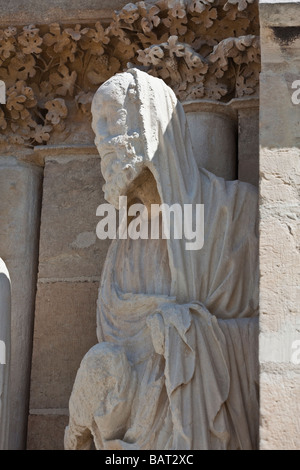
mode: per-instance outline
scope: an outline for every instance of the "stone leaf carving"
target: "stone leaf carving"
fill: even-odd
[[[260,55],[259,38],[251,35],[235,38],[227,38],[214,47],[213,52],[209,55],[210,69],[209,71],[211,78],[215,77],[218,79],[226,78],[232,84],[232,78],[235,77],[235,97],[241,97],[255,93],[259,82],[260,62]],[[226,89],[231,91],[229,85]],[[222,83],[218,81],[216,86]],[[230,72],[230,66],[232,69]]]
[[[232,89],[226,84],[236,77],[235,90],[235,96],[240,97],[254,93],[258,84],[260,59],[259,52],[259,40],[256,36],[251,35],[238,38],[228,38],[222,41],[214,47],[212,53],[205,58],[196,52],[188,45],[179,42],[177,36],[171,36],[166,43],[151,46],[147,49],[138,51],[138,61],[143,64],[148,72],[163,79],[166,83],[170,85],[181,100],[186,100],[207,97],[205,98],[219,99]],[[226,74],[231,65],[235,71]],[[220,79],[226,75],[224,84]]]
[[[238,7],[238,11],[242,11],[246,9],[248,5],[254,3],[255,0],[228,0],[224,6],[224,10],[227,11],[229,10],[231,5],[237,5]]]
[[[192,94],[193,84],[197,83],[198,95],[193,97],[201,98],[204,94],[204,90],[203,83],[205,75],[208,69],[208,62],[201,55],[196,53],[189,45],[180,43],[177,36],[171,36],[166,43],[151,46],[143,51],[138,51],[138,59],[143,65],[148,66],[148,70],[153,75],[161,78],[169,84],[180,99],[186,99]]]
[[[228,100],[233,96],[257,95],[259,70],[258,9],[256,0],[159,0],[155,3],[144,1],[126,4],[121,10],[115,12],[110,23],[105,25],[100,22],[88,26],[51,24],[43,26],[27,25],[23,27],[10,27],[0,30],[0,79],[5,81],[7,90],[7,104],[0,107],[0,142],[25,144],[29,146],[48,143],[54,130],[62,132],[64,120],[76,113],[89,116],[91,97],[98,86],[116,73],[126,70],[131,64],[165,80],[167,84],[173,88],[179,99],[184,100],[203,98],[218,100]]]

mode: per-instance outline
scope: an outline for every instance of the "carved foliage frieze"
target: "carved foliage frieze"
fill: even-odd
[[[127,4],[119,11],[115,12],[109,24],[98,22],[93,25],[67,25],[54,24],[43,26],[28,25],[21,28],[10,27],[0,30],[0,79],[5,82],[7,91],[6,104],[0,105],[0,142],[4,142],[30,145],[47,144],[54,133],[64,131],[68,117],[81,114],[81,118],[89,116],[92,97],[98,86],[116,73],[135,66],[163,79],[175,92],[180,100],[186,101],[200,98],[227,101],[231,98],[257,94],[260,64],[259,34],[257,0],[159,0],[155,3],[140,2]]]

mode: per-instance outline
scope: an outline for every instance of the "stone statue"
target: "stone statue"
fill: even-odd
[[[157,449],[164,450],[225,449],[256,449],[258,432],[257,361],[258,266],[257,261],[257,197],[255,187],[238,181],[227,182],[196,165],[184,111],[171,89],[161,80],[133,68],[111,78],[98,89],[93,100],[92,108],[95,142],[101,157],[101,169],[106,182],[104,189],[106,200],[118,208],[119,196],[128,196],[128,207],[137,201],[147,206],[154,204],[204,204],[204,246],[198,250],[186,250],[186,238],[120,239],[113,240],[107,255],[99,290],[97,313],[97,331],[99,342],[84,357],[77,374],[70,400],[70,421],[65,433],[65,449],[89,449],[93,439],[96,449]]]
[[[0,257],[0,450],[8,450],[9,424],[9,378],[10,356],[11,314],[11,300],[10,277],[4,261]]]

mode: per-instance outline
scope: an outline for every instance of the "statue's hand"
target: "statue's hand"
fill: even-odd
[[[159,354],[164,355],[165,351],[165,344],[166,328],[175,328],[180,335],[184,337],[191,324],[191,317],[189,309],[190,308],[190,304],[183,305],[174,303],[162,303],[158,308],[156,312],[148,316],[147,321],[147,326],[150,328],[152,340],[155,351]]]

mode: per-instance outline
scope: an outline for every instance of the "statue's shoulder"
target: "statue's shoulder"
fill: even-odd
[[[223,187],[224,191],[228,191],[234,189],[242,193],[246,193],[253,197],[253,198],[257,198],[258,194],[258,188],[250,183],[239,180],[238,179],[234,180],[226,180],[222,177],[217,176],[213,173],[201,167],[199,170],[200,175],[201,183],[206,184],[217,187],[220,191]]]

